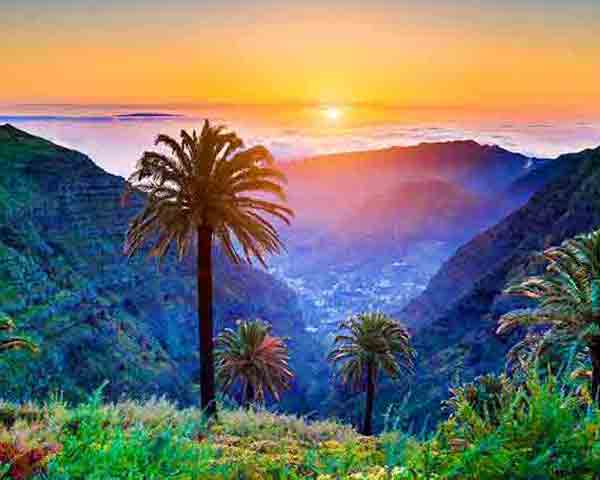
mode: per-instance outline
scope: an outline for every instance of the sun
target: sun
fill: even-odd
[[[333,107],[329,106],[331,107],[324,107],[322,110],[323,115],[329,120],[332,121],[336,121],[341,118],[342,114],[342,110],[337,107]]]

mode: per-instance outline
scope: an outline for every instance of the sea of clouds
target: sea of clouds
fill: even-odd
[[[536,158],[553,158],[561,154],[600,146],[600,120],[561,120],[541,122],[498,120],[441,120],[437,119],[412,121],[392,119],[365,124],[339,125],[308,124],[304,122],[279,121],[274,117],[264,118],[251,114],[230,116],[217,110],[189,112],[170,111],[169,115],[145,113],[141,115],[129,109],[82,114],[68,109],[55,109],[41,113],[7,111],[0,108],[0,124],[7,123],[60,144],[86,153],[105,170],[123,176],[128,175],[142,152],[153,147],[153,140],[159,132],[177,136],[182,129],[201,128],[204,116],[218,123],[226,123],[245,139],[247,145],[262,144],[268,147],[278,160],[285,161],[321,154],[412,145],[419,143],[471,139],[483,144],[496,144],[504,148]]]

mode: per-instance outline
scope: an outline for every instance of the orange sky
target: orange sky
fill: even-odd
[[[6,41],[1,42],[0,102],[127,102],[131,103],[218,102],[250,104],[315,103],[362,103],[418,107],[457,107],[483,109],[535,108],[540,111],[563,108],[600,114],[600,44],[597,35],[600,18],[600,2],[583,0],[568,2],[534,0],[512,1],[465,0],[459,9],[449,1],[376,0],[369,2],[331,0],[299,2],[273,2],[262,0],[208,2],[142,0],[95,2],[91,0],[46,2],[25,0],[14,6],[0,6],[0,30]]]

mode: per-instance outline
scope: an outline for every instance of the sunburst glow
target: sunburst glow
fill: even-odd
[[[328,120],[332,121],[336,121],[340,119],[342,115],[342,111],[340,108],[336,107],[327,107],[322,110],[323,114]]]

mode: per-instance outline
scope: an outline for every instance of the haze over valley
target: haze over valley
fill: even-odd
[[[291,228],[282,229],[288,252],[269,260],[269,271],[298,295],[307,328],[312,332],[327,331],[348,314],[375,308],[394,314],[425,290],[430,279],[459,246],[521,205],[547,180],[532,184],[528,176],[561,152],[593,146],[600,136],[600,123],[588,118],[536,122],[534,118],[511,121],[479,114],[368,109],[371,116],[361,115],[362,106],[339,108],[339,116],[333,119],[324,107],[289,107],[278,110],[262,107],[210,107],[166,108],[130,106],[102,107],[73,105],[68,107],[30,106],[18,111],[6,105],[0,111],[1,120],[88,154],[102,169],[127,177],[141,151],[150,144],[157,130],[175,134],[181,129],[198,127],[204,114],[246,134],[247,144],[263,143],[270,148],[289,178],[289,201],[297,216]]]

